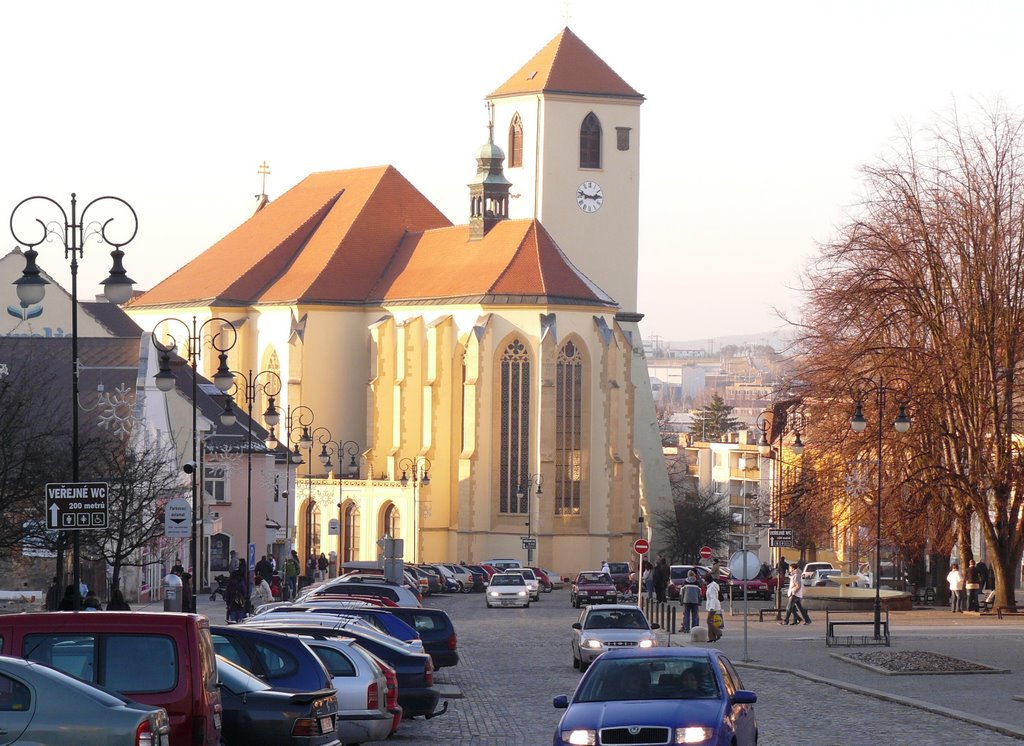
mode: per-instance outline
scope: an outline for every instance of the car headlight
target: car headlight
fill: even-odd
[[[490,591],[488,595],[492,597],[497,597],[500,595],[499,592],[495,591]]]
[[[528,591],[520,591],[516,593],[520,597],[528,595]]]
[[[593,649],[601,649],[602,645],[601,641],[596,639],[588,639],[584,641],[585,647]]]
[[[675,744],[699,744],[704,743],[713,738],[714,732],[713,728],[699,727],[689,727],[676,728]]]
[[[569,731],[562,731],[562,740],[568,744],[583,746],[594,746],[596,743],[596,730],[577,729]]]
[[[585,590],[578,590],[578,595],[582,596],[586,596],[589,595],[589,592]]]
[[[638,643],[640,648],[649,648],[655,646],[655,641],[647,639],[648,640],[642,640]]]

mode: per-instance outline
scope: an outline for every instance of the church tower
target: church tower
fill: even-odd
[[[494,144],[493,133],[493,115],[489,124],[489,141],[478,150],[477,157],[477,174],[469,184],[470,196],[470,240],[479,240],[484,237],[496,223],[509,217],[509,191],[511,184],[506,178],[502,170],[505,155],[501,149]]]
[[[508,136],[508,174],[516,186],[509,217],[539,219],[577,267],[613,298],[628,317],[636,315],[639,214],[639,116],[644,97],[623,80],[567,27],[487,98],[494,105],[494,124],[499,139]]]

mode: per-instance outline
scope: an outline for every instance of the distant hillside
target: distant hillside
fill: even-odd
[[[729,345],[741,346],[746,345],[767,345],[780,352],[785,351],[792,342],[793,330],[789,327],[783,327],[778,329],[754,333],[748,333],[700,339],[666,342],[662,340],[661,344],[674,349],[701,349],[711,353],[716,352]]]

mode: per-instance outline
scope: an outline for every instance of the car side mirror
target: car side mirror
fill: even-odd
[[[735,691],[730,699],[731,705],[738,705],[755,704],[757,700],[757,695],[752,691],[739,689]]]
[[[582,625],[578,622],[574,622],[571,626],[573,629],[578,630],[582,630]]]
[[[553,698],[553,704],[554,708],[559,709],[568,709],[568,697],[565,695],[559,695]]]
[[[652,630],[656,630],[660,628],[660,625],[657,623],[652,623],[651,622],[650,627]]]

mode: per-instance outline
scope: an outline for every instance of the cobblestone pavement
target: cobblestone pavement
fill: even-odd
[[[569,648],[570,626],[579,613],[569,606],[567,591],[555,591],[527,609],[486,609],[481,594],[432,597],[426,604],[446,609],[452,617],[459,635],[460,665],[438,671],[437,683],[458,686],[465,698],[451,699],[449,711],[436,719],[404,721],[398,733],[386,743],[408,746],[528,746],[549,744],[561,713],[550,705],[553,695],[571,693],[580,675],[572,669]],[[860,746],[883,743],[887,746],[982,743],[994,746],[1021,742],[1014,738],[953,718],[839,688],[796,675],[742,665],[738,624],[730,620],[728,653],[739,665],[746,686],[759,694],[757,709],[762,745]],[[821,657],[785,653],[785,644],[800,646],[795,650],[825,648],[821,636],[802,634],[799,640],[787,641],[787,630],[771,624],[752,629],[753,650],[771,645],[790,666],[813,670],[816,660],[834,660],[826,653]],[[952,707],[969,710],[976,695],[975,683],[984,679],[990,687],[995,675],[958,679]],[[900,677],[909,697],[931,688],[929,677]],[[844,670],[852,679],[879,675]],[[1003,675],[1002,686],[1013,688]]]

